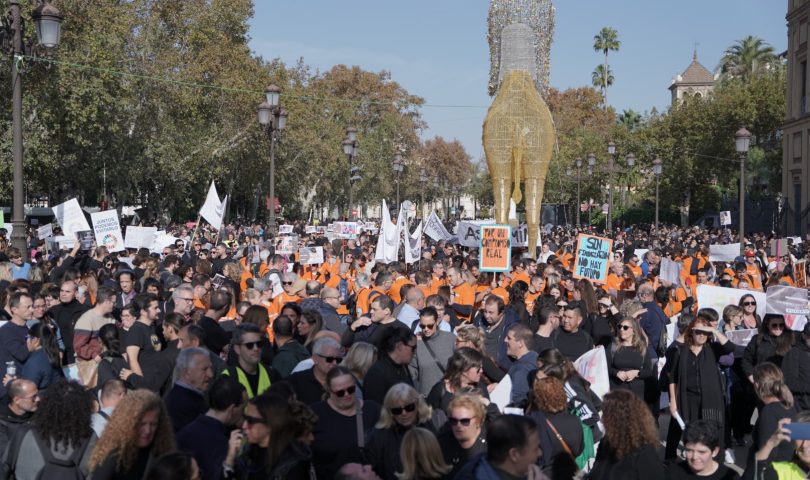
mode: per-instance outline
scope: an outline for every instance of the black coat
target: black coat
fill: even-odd
[[[654,445],[645,445],[620,460],[616,458],[614,451],[607,442],[607,440],[603,440],[599,446],[594,464],[589,477],[602,480],[641,480],[666,478],[666,469],[664,464],[657,453]]]
[[[74,328],[76,322],[81,315],[90,308],[82,304],[75,299],[68,303],[61,303],[53,307],[49,311],[51,317],[59,327],[62,333],[62,337],[65,345],[65,352],[62,364],[67,365],[75,361],[73,346]]]
[[[782,363],[782,370],[784,374],[785,382],[794,396],[797,406],[801,410],[806,410],[810,409],[810,347],[803,341],[799,341],[784,357]]]
[[[414,385],[407,365],[400,365],[395,363],[388,354],[382,353],[380,357],[371,367],[365,376],[363,394],[365,399],[372,400],[382,405],[386,393],[392,386],[398,383],[405,383]]]
[[[208,407],[205,397],[201,394],[189,388],[187,388],[179,384],[175,384],[164,400],[175,433],[180,431],[184,427],[206,412]]]
[[[776,339],[768,333],[757,333],[750,341],[743,354],[742,361],[742,368],[746,377],[751,376],[755,366],[765,362],[770,362],[775,364],[781,366],[783,355],[777,352],[777,348]]]
[[[384,480],[397,480],[396,472],[402,472],[403,468],[400,453],[400,449],[404,436],[409,430],[397,424],[391,427],[383,429],[375,429],[371,434],[367,442],[366,452],[370,463],[379,477]],[[433,427],[430,423],[415,425],[433,431]]]

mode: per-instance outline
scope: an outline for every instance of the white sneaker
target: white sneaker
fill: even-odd
[[[736,458],[733,449],[725,449],[724,460],[726,464],[735,464],[736,462]]]

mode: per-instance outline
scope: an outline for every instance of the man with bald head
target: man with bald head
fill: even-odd
[[[320,293],[320,298],[321,304],[318,310],[322,317],[324,328],[340,335],[342,335],[347,327],[341,320],[338,310],[340,306],[340,294],[338,288],[328,287],[324,287]]]
[[[32,381],[25,379],[14,379],[6,385],[8,395],[7,402],[0,403],[0,452],[4,452],[8,444],[16,431],[27,424],[37,409],[39,398],[39,392],[37,386]]]
[[[59,296],[60,304],[53,306],[49,312],[61,331],[65,347],[63,359],[63,365],[67,365],[75,362],[73,346],[74,327],[77,321],[89,308],[81,303],[76,299],[78,286],[76,281],[70,280],[66,280],[61,283]]]
[[[417,323],[418,323],[420,311],[425,307],[425,297],[423,291],[418,288],[409,288],[405,297],[405,303],[402,304],[397,315],[397,320],[401,321],[409,328],[413,330]]]

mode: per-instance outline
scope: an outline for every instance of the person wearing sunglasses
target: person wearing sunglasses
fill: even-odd
[[[434,385],[441,380],[448,360],[453,354],[456,338],[452,333],[440,330],[441,325],[445,325],[439,319],[439,315],[434,307],[425,307],[418,313],[417,336],[417,346],[415,360],[415,370],[417,374],[419,392],[426,397]]]
[[[355,462],[363,464],[368,463],[367,458],[368,434],[380,418],[381,408],[379,403],[366,399],[360,400],[357,396],[357,383],[350,370],[343,366],[337,365],[327,374],[326,383],[327,399],[310,406],[318,419],[313,431],[314,439],[311,446],[317,478],[331,479],[342,465]]]
[[[738,305],[743,311],[742,325],[744,329],[749,329],[760,328],[762,321],[761,317],[757,312],[757,300],[752,294],[745,294],[739,300]]]
[[[403,467],[400,455],[400,449],[405,434],[414,427],[421,427],[435,432],[435,427],[431,421],[433,410],[415,388],[405,383],[399,383],[390,388],[384,397],[382,412],[374,430],[369,437],[367,451],[368,459],[375,471],[384,480],[397,480],[396,472],[401,472]]]
[[[236,353],[238,360],[236,365],[228,367],[222,375],[230,375],[238,380],[246,390],[249,400],[261,394],[270,387],[272,381],[280,379],[280,375],[273,369],[260,364],[261,356],[262,331],[256,325],[249,323],[242,323],[233,332],[231,342],[231,349]]]
[[[469,460],[487,452],[485,425],[486,409],[480,396],[473,394],[460,394],[453,397],[447,408],[449,428],[443,428],[438,437],[439,443],[446,463],[452,467],[446,478],[454,478]]]
[[[334,338],[330,336],[317,339],[312,343],[312,368],[293,373],[288,379],[300,401],[308,405],[316,403],[322,399],[326,392],[326,379],[331,370],[339,365],[343,359],[340,343]]]
[[[417,346],[417,340],[414,334],[406,327],[396,327],[389,330],[379,346],[381,352],[377,360],[367,373],[364,383],[363,397],[381,404],[389,388],[399,383],[413,384],[409,366],[413,359]]]
[[[623,388],[631,391],[643,399],[644,395],[644,380],[653,374],[653,367],[652,358],[648,349],[646,337],[636,318],[629,316],[620,321],[617,327],[617,336],[606,351],[609,378],[612,389]]]

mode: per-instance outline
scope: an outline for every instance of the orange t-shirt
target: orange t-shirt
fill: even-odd
[[[455,296],[454,303],[464,306],[468,306],[472,309],[475,303],[475,292],[472,286],[465,282],[464,282],[458,286],[454,286],[452,290]],[[458,314],[457,316],[466,320],[470,320],[470,315],[464,315]]]
[[[509,304],[509,295],[506,289],[502,287],[498,287],[494,289],[493,289],[491,293],[492,294],[497,296],[502,299],[505,304]]]
[[[404,276],[399,276],[393,283],[389,291],[389,295],[395,303],[399,304],[402,300],[400,293],[401,287],[412,283],[408,278]]]
[[[327,287],[334,288],[339,290],[339,284],[342,277],[338,275],[334,275],[328,280],[324,286]],[[341,315],[348,315],[349,313],[347,305],[339,305],[337,309],[337,313]],[[354,282],[349,278],[345,278],[348,284],[348,294],[351,295],[354,291]]]
[[[531,280],[528,274],[524,272],[519,272],[521,273],[515,273],[512,277],[511,284],[513,284],[518,281],[524,281],[527,285],[531,285]]]
[[[430,286],[430,294],[433,295],[438,294],[440,286],[445,286],[448,284],[446,279],[439,278],[434,276],[432,279]]]

